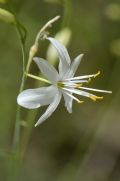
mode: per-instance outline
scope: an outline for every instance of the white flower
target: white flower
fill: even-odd
[[[58,54],[59,60],[59,74],[57,71],[49,62],[41,58],[34,58],[34,60],[41,72],[47,79],[46,81],[52,85],[49,86],[35,89],[31,89],[25,90],[19,94],[17,100],[18,104],[26,108],[31,109],[37,108],[45,105],[49,105],[46,111],[39,119],[35,125],[36,126],[38,125],[47,119],[56,109],[60,102],[62,95],[63,95],[65,101],[65,105],[69,113],[72,113],[72,105],[73,99],[77,101],[79,103],[83,103],[78,98],[73,95],[74,94],[87,97],[95,101],[97,99],[101,99],[104,97],[99,97],[93,94],[86,92],[86,90],[100,92],[107,93],[111,93],[111,91],[102,90],[84,87],[81,84],[89,82],[90,78],[95,77],[99,74],[99,72],[96,74],[74,77],[76,71],[80,63],[83,54],[81,54],[75,58],[72,64],[66,48],[59,42],[55,39],[50,37],[46,38],[51,42],[56,49]],[[34,78],[37,76],[33,76],[30,74],[27,75]],[[39,77],[36,78],[39,79]]]

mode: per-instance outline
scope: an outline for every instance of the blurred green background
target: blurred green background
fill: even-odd
[[[28,0],[13,0],[6,4],[0,4],[2,8],[15,11],[18,18],[26,28],[28,33],[26,42],[27,54],[34,41],[36,35],[41,27],[50,19],[57,15],[61,15],[61,19],[50,29],[51,36],[53,36],[62,29],[68,26],[72,33],[71,38],[67,47],[72,60],[80,53],[85,53],[76,75],[96,73],[99,70],[101,70],[101,75],[92,81],[89,86],[96,88],[110,90],[114,91],[112,95],[105,95],[103,100],[93,102],[87,99],[81,98],[86,103],[78,105],[75,101],[73,105],[73,112],[71,115],[66,111],[63,100],[58,108],[51,117],[42,124],[36,128],[33,126],[25,153],[21,170],[17,181],[75,181],[116,181],[120,180],[120,97],[120,12],[120,4],[119,0],[70,0],[36,0],[32,1]],[[0,181],[5,181],[9,180],[9,153],[11,149],[14,129],[16,109],[17,104],[16,100],[18,93],[22,72],[22,59],[19,41],[16,34],[15,29],[12,25],[1,23],[0,24],[0,113]],[[34,118],[34,123],[46,109],[42,108],[37,111],[31,110],[29,111],[22,109],[22,119],[29,122],[29,120]],[[40,42],[39,56],[45,58],[48,45],[46,42]],[[32,88],[38,86],[33,80],[28,79],[26,87]],[[32,63],[31,73],[38,74],[36,66]]]

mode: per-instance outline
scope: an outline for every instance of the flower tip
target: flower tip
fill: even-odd
[[[112,91],[108,91],[108,93],[112,94]]]
[[[21,94],[19,94],[17,98],[17,104],[21,106],[22,98],[21,99]]]
[[[34,57],[33,60],[36,62],[38,59],[38,57]]]
[[[90,96],[90,100],[91,98],[94,102],[95,101],[98,99],[103,99],[103,96],[96,96],[92,95],[94,96]]]
[[[91,78],[89,78],[87,82],[88,83],[92,82],[91,81]]]
[[[77,103],[81,103],[79,104],[84,103],[84,101],[80,101]]]
[[[82,53],[78,55],[78,56],[81,60],[84,55],[83,53]]]
[[[38,125],[38,123],[37,123],[33,126],[37,127]]]
[[[95,74],[94,78],[95,78],[100,75],[101,72],[99,71]]]
[[[85,55],[83,53],[79,55],[82,57]]]
[[[55,17],[56,19],[57,20],[62,16],[58,15]]]

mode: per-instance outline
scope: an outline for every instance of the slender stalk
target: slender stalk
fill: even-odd
[[[26,74],[27,76],[32,78],[36,80],[38,80],[45,83],[51,84],[52,83],[48,80],[34,75],[27,73]]]
[[[16,119],[15,123],[13,139],[12,150],[12,156],[10,172],[10,177],[8,177],[8,181],[9,180],[13,181],[18,179],[17,178],[19,172],[20,158],[21,158],[19,150],[20,144],[20,122],[21,118],[20,117],[21,112],[21,108],[18,104],[17,106],[16,115]],[[21,84],[19,90],[20,93],[24,88],[24,87],[26,76],[24,73],[25,71],[25,58],[26,60],[25,46],[22,35],[19,25],[16,25],[16,29],[20,42],[22,54],[22,59],[23,63],[22,70],[22,77]]]
[[[22,40],[22,38],[20,30],[18,26],[16,27],[18,28],[16,28],[18,36],[20,40],[21,45],[22,57],[23,64],[22,69],[22,77],[21,84],[19,90],[20,93],[24,88],[24,87],[26,76],[24,73],[25,71],[25,58],[26,60],[25,46]],[[21,108],[18,104],[17,106],[16,117],[15,129],[14,130],[13,145],[13,150],[17,150],[16,149],[18,145],[20,134],[20,114]]]
[[[26,146],[29,139],[30,134],[32,127],[33,122],[30,122],[28,126],[27,133],[26,135],[25,133],[26,131],[26,129],[24,129],[23,135],[25,135],[25,141],[24,144],[26,145],[21,144],[21,129],[20,131],[21,123],[20,125],[21,117],[21,108],[18,104],[17,106],[16,115],[16,120],[15,125],[13,139],[12,154],[12,160],[10,171],[10,178],[7,179],[11,181],[16,181],[19,174],[19,170],[21,166]],[[47,22],[39,32],[36,37],[35,42],[31,48],[29,54],[27,65],[25,66],[26,57],[25,48],[25,44],[26,34],[25,30],[18,21],[16,24],[16,28],[18,36],[20,40],[21,48],[22,52],[23,70],[22,78],[20,87],[19,92],[21,92],[24,88],[26,78],[28,76],[35,79],[39,80],[46,83],[50,83],[49,81],[43,78],[38,77],[28,73],[32,60],[36,53],[38,49],[39,43],[39,39],[45,36],[46,32],[45,32],[47,28],[52,26],[52,22],[53,23],[59,19],[59,16],[56,17]],[[22,30],[24,31],[24,35],[22,34]],[[22,149],[23,146],[23,151]],[[27,76],[26,75],[27,73]]]
[[[72,16],[72,0],[65,0],[63,1],[64,5],[63,3],[64,8],[64,12],[63,17],[62,27],[69,27],[70,25],[71,20]]]
[[[33,45],[30,50],[29,55],[28,62],[26,67],[26,71],[28,74],[30,66],[33,58],[36,53],[37,53],[39,46],[39,40],[42,39],[46,38],[47,34],[48,34],[47,29],[53,26],[52,25],[52,24],[57,21],[60,17],[59,15],[55,17],[48,21],[40,30],[37,35],[35,39],[35,41]]]

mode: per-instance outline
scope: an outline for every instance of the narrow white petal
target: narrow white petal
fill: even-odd
[[[56,95],[57,90],[58,89],[53,86],[48,86],[50,87],[45,87],[34,89],[28,89],[23,91],[18,95],[17,100],[18,104],[22,106],[23,107],[30,109],[34,109],[44,105],[46,105],[51,104],[49,103],[53,100],[55,93]]]
[[[79,65],[83,56],[83,54],[81,54],[77,56],[74,60],[71,65],[70,70],[68,74],[68,75],[65,76],[69,77],[73,77],[74,76]]]
[[[70,93],[69,94],[66,90],[65,93],[66,94],[69,96],[69,100],[70,98],[70,97],[75,100],[79,103],[80,103],[80,100],[74,96]]]
[[[70,88],[68,87],[72,88],[76,88],[77,85],[75,84],[66,84],[64,85],[67,89],[67,87]]]
[[[63,82],[64,86],[76,86],[76,84],[71,82]]]
[[[68,82],[72,83],[87,83],[89,81],[87,80],[72,80]]]
[[[112,91],[103,90],[91,88],[85,87],[81,87],[80,85],[80,89],[88,90],[97,92],[106,93],[112,93]]]
[[[38,66],[43,75],[49,80],[51,81],[51,83],[55,84],[58,79],[58,73],[54,67],[47,61],[41,58],[39,58],[35,57],[34,60],[35,62]]]
[[[67,110],[69,113],[72,113],[72,103],[73,103],[73,97],[70,96],[70,95],[73,95],[71,93],[68,93],[67,95],[66,91],[62,91],[63,92],[64,100],[65,100],[65,106],[66,106]],[[69,94],[69,95],[68,95]]]
[[[44,114],[43,114],[35,125],[35,127],[42,123],[44,121],[49,117],[51,116],[54,111],[55,111],[58,106],[59,102],[60,104],[61,97],[61,93],[59,92],[58,91],[56,95],[54,95],[54,99],[53,100],[48,107]]]
[[[67,50],[65,47],[65,46],[55,39],[50,37],[46,38],[51,42],[56,49],[57,51],[60,62],[59,63],[59,72],[61,77],[65,77],[64,76],[67,70],[68,71],[69,70],[71,61]]]
[[[46,38],[51,42],[56,49],[58,53],[60,59],[64,60],[65,61],[70,65],[71,61],[67,50],[65,46],[57,40],[51,37]]]

